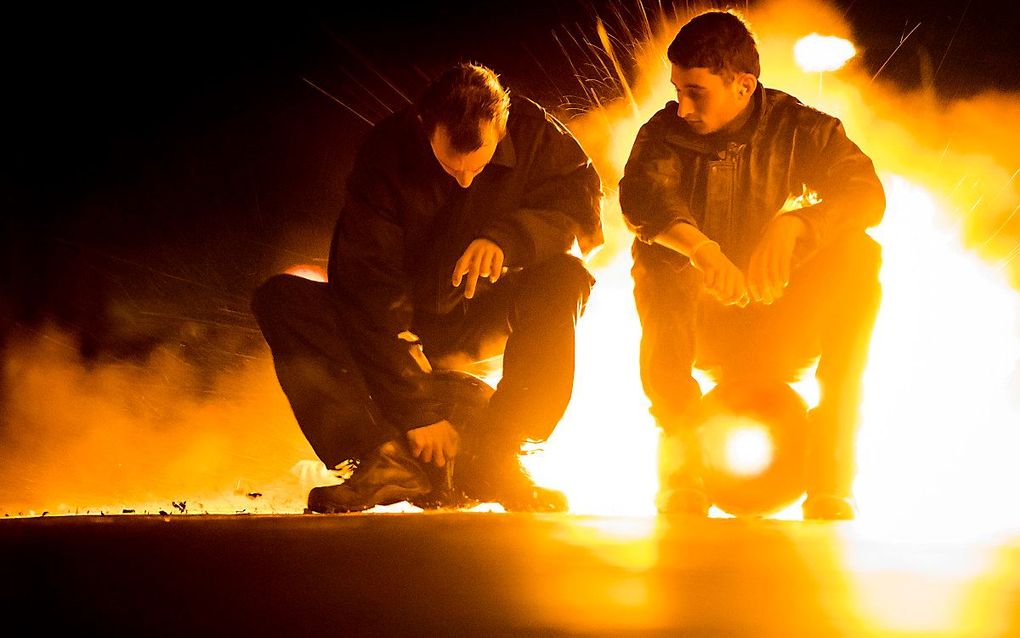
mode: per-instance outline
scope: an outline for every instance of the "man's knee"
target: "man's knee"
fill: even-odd
[[[834,293],[843,298],[853,298],[860,301],[881,296],[879,273],[882,262],[882,250],[880,245],[864,232],[834,239],[802,265],[793,278],[794,288],[802,288],[805,293],[824,297]]]
[[[836,246],[853,270],[873,278],[877,278],[882,262],[882,249],[880,244],[866,234],[856,234],[836,242]]]
[[[837,238],[829,244],[819,253],[818,259],[834,268],[851,273],[857,278],[864,280],[872,279],[877,281],[878,275],[882,262],[882,248],[875,240],[865,233],[860,233]]]
[[[583,307],[587,300],[594,283],[594,279],[581,260],[571,255],[564,254],[546,260],[527,269],[526,287],[536,288],[543,291],[543,295],[573,303],[578,303]]]
[[[251,310],[260,324],[279,316],[281,312],[285,312],[301,305],[303,298],[307,295],[305,288],[316,283],[296,276],[285,274],[278,274],[269,278],[256,289],[251,299]]]

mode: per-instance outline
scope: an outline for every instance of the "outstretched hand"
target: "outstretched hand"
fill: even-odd
[[[469,299],[473,298],[479,277],[487,278],[492,284],[497,281],[502,273],[504,260],[504,253],[501,247],[493,241],[483,238],[478,238],[471,243],[456,263],[452,277],[452,286],[459,287],[463,279],[465,283],[465,297]]]
[[[416,457],[426,463],[433,463],[438,467],[444,467],[448,461],[452,461],[456,457],[459,447],[459,434],[449,421],[443,420],[433,424],[409,430],[406,434],[411,452]]]
[[[793,255],[798,239],[806,233],[807,229],[804,221],[798,217],[784,214],[776,217],[769,224],[751,256],[747,276],[747,287],[753,300],[769,304],[781,298],[790,280]]]

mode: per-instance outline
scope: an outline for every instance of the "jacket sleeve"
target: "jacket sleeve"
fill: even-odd
[[[682,197],[680,161],[675,152],[667,146],[663,138],[664,133],[659,116],[654,117],[639,130],[619,186],[620,205],[626,225],[644,242],[653,243],[656,237],[677,223],[686,223],[699,227],[689,207]]]
[[[535,158],[529,169],[520,205],[508,215],[496,220],[482,231],[482,235],[500,245],[504,252],[506,264],[511,267],[524,267],[570,251],[576,237],[583,252],[587,253],[603,242],[601,219],[602,192],[600,179],[592,163],[577,141],[563,125],[548,115],[534,148]]]
[[[860,232],[879,223],[883,217],[886,203],[883,187],[877,176],[871,159],[853,142],[848,138],[841,123],[836,118],[829,118],[816,127],[811,139],[817,141],[808,170],[807,185],[818,193],[819,203],[790,212],[807,223],[809,233],[808,244],[812,247],[820,247],[835,237],[847,233]]]
[[[397,429],[407,430],[437,422],[443,418],[441,404],[433,399],[428,363],[410,331],[413,312],[410,278],[404,268],[404,232],[393,195],[394,166],[388,166],[364,152],[359,157],[347,184],[347,200],[342,210],[334,233],[330,257],[329,280],[349,323],[350,347],[355,353],[373,396],[383,413]]]

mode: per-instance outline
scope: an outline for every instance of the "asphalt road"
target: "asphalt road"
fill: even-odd
[[[71,517],[0,520],[0,563],[3,567],[0,632],[18,636],[59,629],[97,635],[407,635],[961,636],[1017,635],[1020,630],[1020,546],[1017,537],[963,544],[894,543],[866,538],[852,522],[835,524],[733,519],[643,518],[594,518],[560,515],[535,516],[480,513],[252,516],[204,515]]]

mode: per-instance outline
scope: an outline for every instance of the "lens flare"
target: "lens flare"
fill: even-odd
[[[771,438],[767,430],[759,424],[749,421],[736,424],[730,424],[727,429],[722,447],[724,464],[729,472],[740,477],[755,477],[768,468],[772,461],[773,455],[773,446]]]
[[[840,69],[852,58],[856,55],[856,50],[852,43],[845,39],[833,36],[824,36],[813,33],[798,40],[794,47],[794,54],[797,64],[806,72],[830,72]]]

